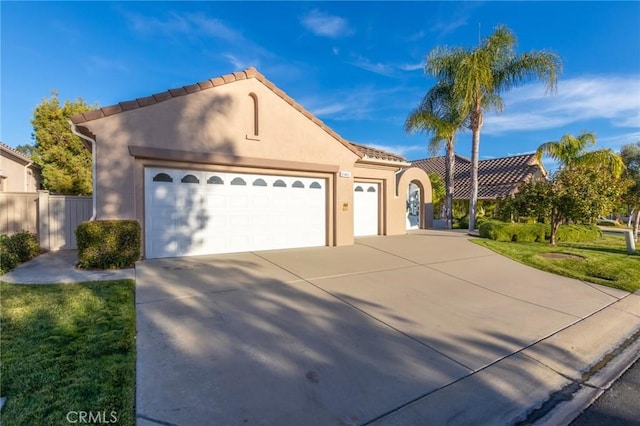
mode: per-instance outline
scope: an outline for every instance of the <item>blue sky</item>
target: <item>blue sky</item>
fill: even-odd
[[[347,140],[383,148],[413,159],[426,157],[427,136],[404,134],[404,119],[434,82],[423,74],[424,56],[437,45],[473,47],[499,23],[509,26],[518,38],[518,51],[554,50],[563,60],[557,94],[547,96],[542,85],[534,83],[511,90],[504,97],[505,111],[487,115],[480,142],[480,158],[491,158],[534,151],[541,143],[586,130],[597,133],[597,147],[618,150],[624,144],[640,142],[640,2],[159,2],[1,2],[1,141],[11,146],[32,142],[30,121],[34,107],[55,88],[62,100],[79,98],[104,106],[190,84],[253,66]],[[456,152],[470,156],[470,133],[459,133]]]

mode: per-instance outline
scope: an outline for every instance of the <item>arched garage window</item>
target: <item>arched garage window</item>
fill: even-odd
[[[266,181],[260,178],[258,178],[253,182],[253,186],[265,186],[266,188],[267,184]]]
[[[376,192],[376,191],[375,187],[371,186],[373,187],[369,187],[367,190],[367,192]]]
[[[189,174],[190,175],[185,175],[181,180],[182,183],[195,183],[195,184],[199,183],[199,179],[193,175]]]
[[[285,187],[287,186],[285,182],[283,180],[277,179],[273,184],[274,187]]]
[[[165,173],[159,173],[153,177],[153,181],[156,182],[173,182],[173,180],[170,175],[169,175]]]
[[[211,176],[207,181],[208,184],[212,184],[223,185],[224,183],[224,181],[218,176]]]
[[[231,181],[231,185],[236,185],[245,186],[246,184],[246,183],[242,178],[238,177],[236,177]]]
[[[305,187],[304,184],[300,181],[295,181],[292,185],[293,188],[303,188]]]
[[[313,182],[312,184],[311,182],[310,188],[315,189],[321,189],[321,185],[317,182]]]
[[[357,192],[364,192],[364,190],[361,186],[357,186],[354,191]]]

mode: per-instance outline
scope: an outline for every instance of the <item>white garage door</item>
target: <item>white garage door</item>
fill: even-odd
[[[145,168],[145,231],[146,257],[152,258],[184,256],[326,245],[326,179],[250,174],[209,172],[205,171]]]
[[[354,236],[378,235],[379,199],[379,184],[372,183],[354,182]]]

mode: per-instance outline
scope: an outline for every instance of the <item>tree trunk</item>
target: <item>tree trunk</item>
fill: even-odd
[[[556,247],[556,235],[560,224],[560,220],[554,219],[552,217],[551,224],[550,244]]]
[[[453,140],[449,140],[447,145],[446,166],[446,197],[445,201],[446,213],[446,225],[447,229],[452,229],[452,209],[454,190],[455,157]]]
[[[633,231],[634,239],[637,244],[638,240],[638,235],[640,224],[640,208],[636,211],[635,215],[635,219],[633,227]]]
[[[478,194],[478,185],[479,187],[478,176],[479,147],[480,139],[480,130],[482,123],[481,113],[476,111],[472,120],[471,131],[472,129],[472,142],[471,165],[471,189],[469,209],[469,231],[473,231],[475,228]]]

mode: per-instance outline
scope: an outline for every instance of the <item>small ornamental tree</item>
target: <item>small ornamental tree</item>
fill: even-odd
[[[560,169],[550,181],[533,182],[522,185],[519,193],[514,196],[511,205],[518,214],[524,216],[533,216],[547,220],[550,224],[550,243],[556,246],[556,236],[560,224],[569,222],[578,223],[594,223],[597,217],[611,211],[620,200],[627,190],[630,184],[629,179],[617,178],[600,166],[584,166]]]
[[[633,144],[624,145],[621,150],[620,155],[626,167],[625,171],[625,175],[631,182],[627,191],[623,197],[624,202],[628,204],[629,208],[629,222],[634,221],[633,230],[635,240],[638,241],[638,232],[640,225],[640,142]]]

